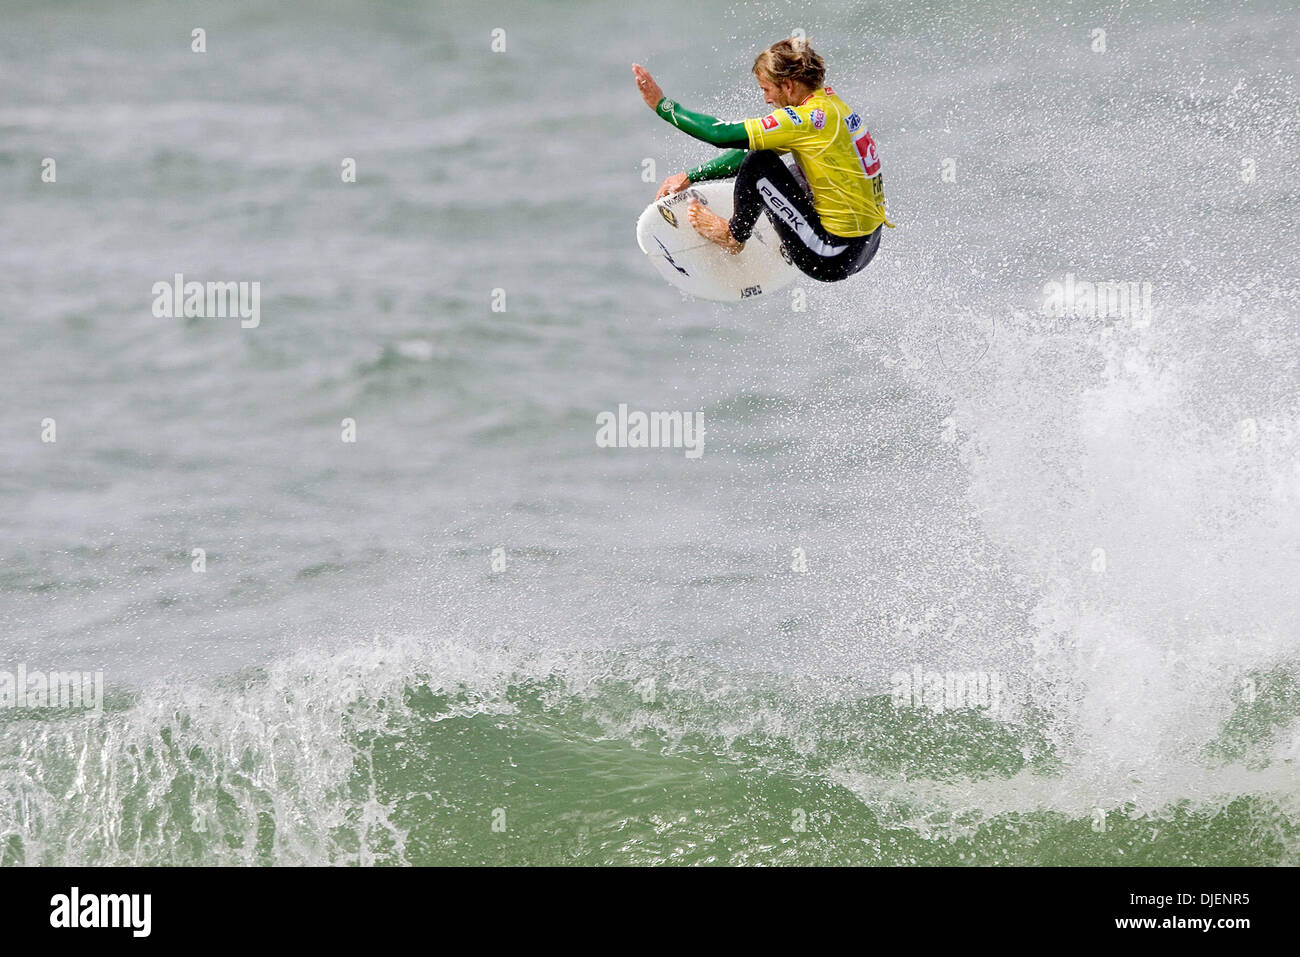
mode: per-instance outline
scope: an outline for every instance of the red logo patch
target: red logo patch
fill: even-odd
[[[880,172],[880,163],[875,142],[869,132],[859,137],[854,143],[860,158],[860,162],[867,177],[873,177]]]
[[[776,129],[779,125],[779,121],[775,115],[769,115],[762,118],[761,125],[764,130],[771,130]]]
[[[834,95],[833,89],[829,85],[824,88],[827,95]]]

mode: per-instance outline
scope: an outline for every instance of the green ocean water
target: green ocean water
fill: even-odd
[[[348,2],[7,4],[0,44],[0,453],[0,669],[102,671],[104,710],[0,708],[0,864],[1296,865],[1300,815],[1300,344],[1294,212],[1300,143],[1293,43],[1300,16],[1286,3],[815,3],[661,4]],[[652,116],[635,96],[628,65],[642,61],[680,102],[732,118],[766,111],[748,75],[755,51],[798,27],[826,57],[836,91],[863,114],[880,149],[894,230],[860,278],[741,308],[682,300],[641,258],[632,227],[660,180],[711,155]],[[175,276],[262,283],[261,324],[155,318],[150,288]],[[702,413],[706,450],[598,448],[596,415],[620,406]],[[1044,285],[1067,277],[1151,284],[1147,322],[1044,316]],[[899,700],[893,692],[915,672],[995,678],[1005,690],[997,709]],[[207,53],[191,52],[193,28],[207,30]]]
[[[887,695],[864,697],[848,687],[722,673],[691,662],[612,655],[502,670],[504,659],[442,649],[448,671],[476,677],[451,682],[419,669],[431,649],[397,645],[323,660],[306,658],[224,680],[219,687],[112,700],[100,717],[51,720],[19,716],[5,723],[5,766],[24,783],[5,793],[5,863],[398,865],[403,864],[1190,865],[1295,864],[1294,778],[1271,767],[1266,748],[1300,709],[1299,689],[1281,673],[1259,675],[1259,697],[1240,705],[1206,752],[1205,771],[1179,785],[1192,793],[1155,804],[1124,799],[1122,789],[1098,805],[1049,740],[1041,715],[1006,724],[978,710],[947,712],[901,707]]]

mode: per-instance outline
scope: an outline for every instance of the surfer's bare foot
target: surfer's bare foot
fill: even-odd
[[[731,234],[728,221],[707,209],[697,202],[692,202],[688,209],[688,218],[694,229],[702,236],[734,255],[740,253],[745,245],[737,241]]]

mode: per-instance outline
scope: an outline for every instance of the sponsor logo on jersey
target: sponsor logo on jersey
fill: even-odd
[[[761,123],[763,130],[770,130],[776,129],[779,125],[779,120],[775,114],[772,114],[762,118]]]
[[[834,95],[834,92],[831,86],[828,85],[824,87],[826,95]]]
[[[798,114],[793,108],[786,106],[783,111],[790,117],[794,125],[801,125],[803,121]]]
[[[676,103],[668,98],[662,101],[660,106],[660,110],[665,113],[670,113],[675,110]]]
[[[851,113],[845,120],[846,125],[850,134],[856,134],[861,127],[862,123],[861,117],[856,113]]]
[[[857,139],[854,144],[860,158],[860,162],[864,170],[865,175],[869,178],[875,177],[880,171],[881,166],[876,146],[869,132],[864,132],[862,136]]]
[[[813,128],[819,130],[824,128],[826,116],[824,110],[820,109],[812,109],[810,116]]]

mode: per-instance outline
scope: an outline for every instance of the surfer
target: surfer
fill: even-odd
[[[702,236],[734,254],[742,250],[761,212],[767,213],[793,263],[809,277],[826,282],[842,280],[866,267],[878,250],[882,226],[894,227],[886,217],[880,163],[876,146],[860,114],[853,112],[825,82],[825,63],[803,37],[778,41],[759,54],[752,69],[767,102],[775,108],[768,116],[731,123],[689,110],[667,97],[643,66],[632,64],[637,86],[644,101],[662,118],[692,136],[729,151],[687,172],[667,177],[655,198],[682,191],[695,182],[735,176],[734,211],[729,222],[695,201],[688,208],[689,221]],[[801,185],[779,154],[792,153],[808,186]]]

